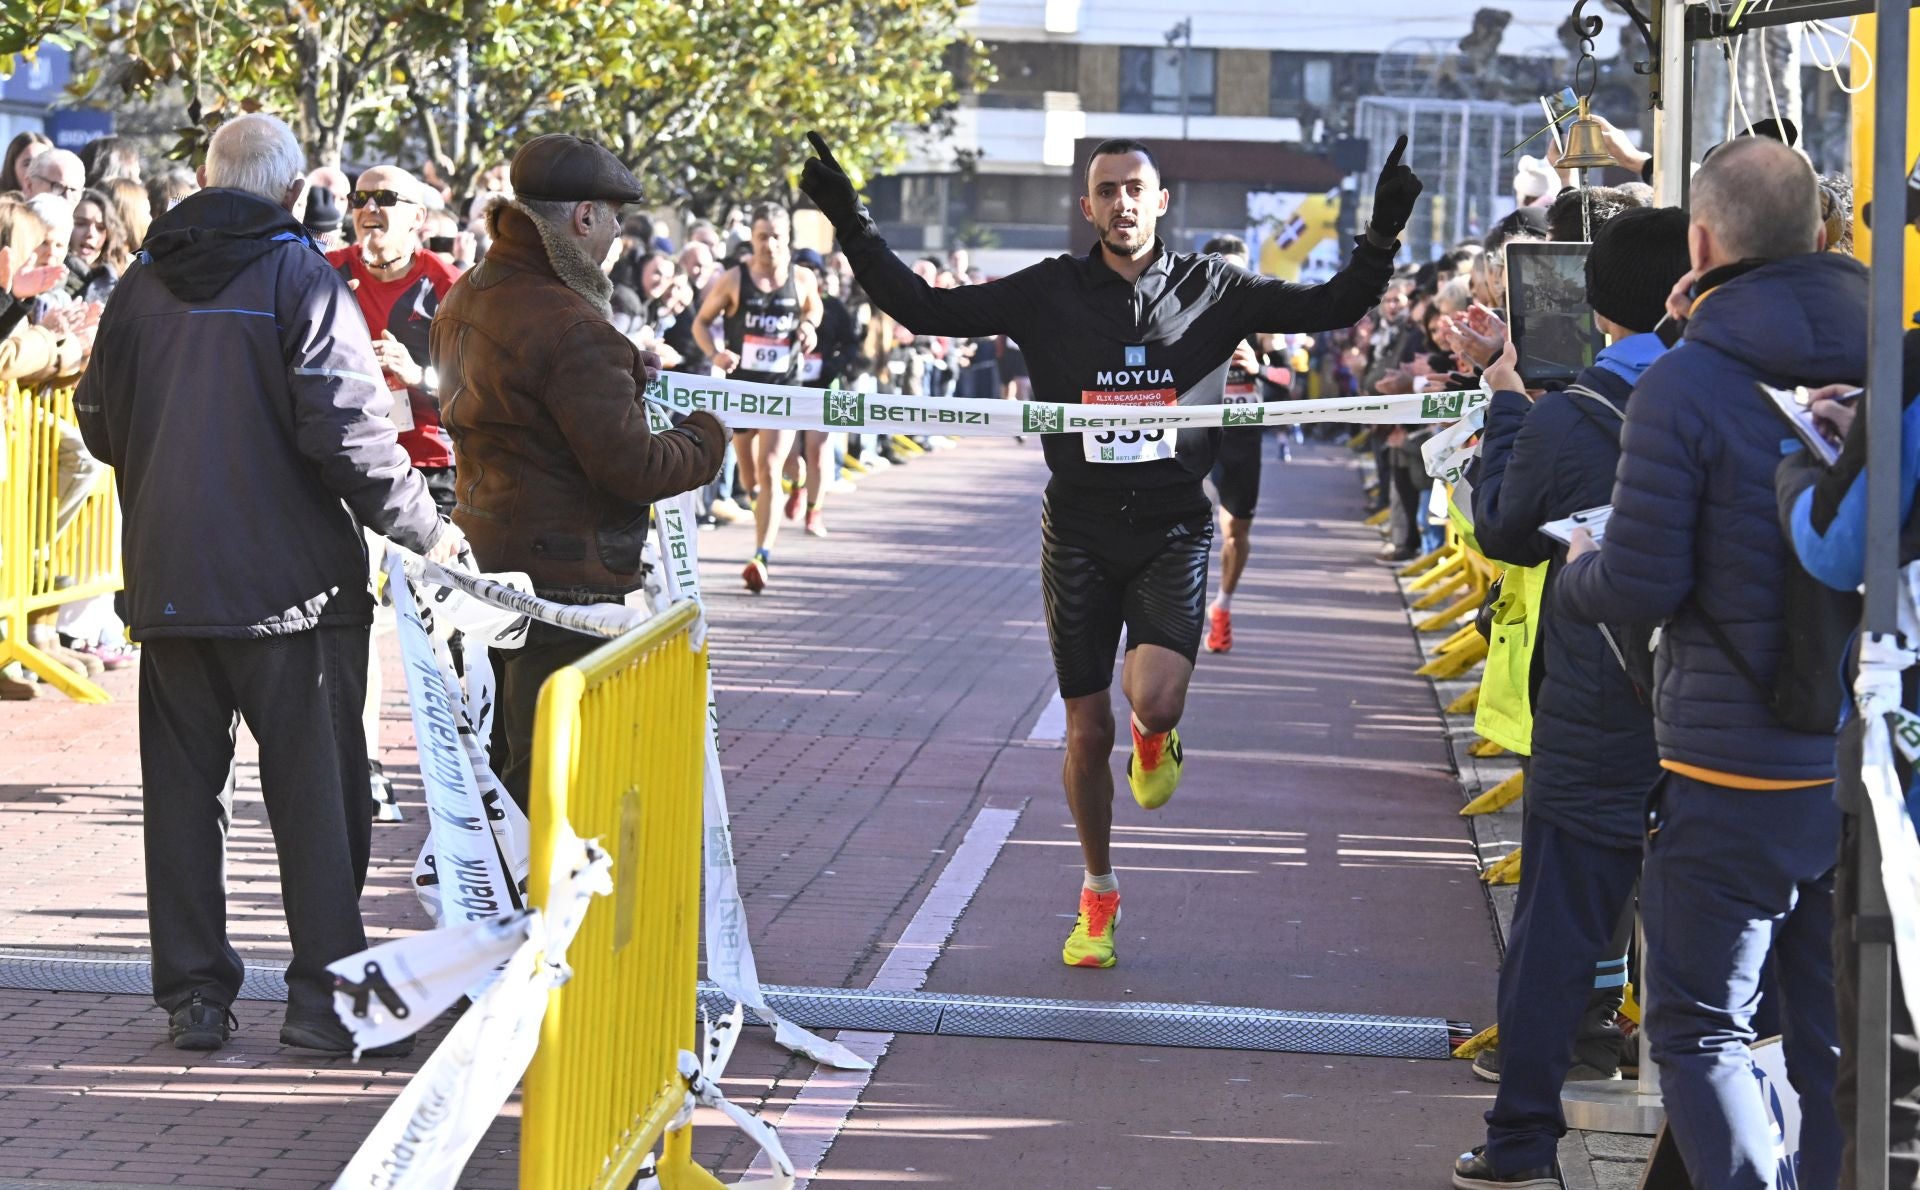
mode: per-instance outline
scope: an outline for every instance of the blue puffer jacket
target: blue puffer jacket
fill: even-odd
[[[1867,271],[1858,262],[1833,253],[1771,261],[1710,290],[1697,305],[1684,342],[1645,372],[1629,410],[1604,548],[1567,565],[1557,584],[1557,611],[1594,623],[1670,618],[1655,661],[1655,733],[1662,759],[1750,778],[1790,781],[1831,780],[1835,770],[1835,737],[1788,730],[1775,719],[1762,696],[1714,642],[1701,616],[1712,616],[1755,673],[1770,683],[1784,647],[1784,582],[1793,554],[1779,527],[1773,479],[1782,455],[1799,444],[1753,386],[1760,380],[1779,387],[1860,381],[1866,369]]]
[[[1489,405],[1474,489],[1475,537],[1488,557],[1524,567],[1551,560],[1534,669],[1532,755],[1525,788],[1528,809],[1582,840],[1609,847],[1637,848],[1643,837],[1646,798],[1659,773],[1651,718],[1599,628],[1554,613],[1552,603],[1563,569],[1564,547],[1537,530],[1540,525],[1608,502],[1612,493],[1621,421],[1605,403],[1570,392],[1547,392],[1534,403],[1518,392],[1497,392]],[[1578,383],[1630,411],[1631,383],[1616,373],[1598,365],[1583,372]]]

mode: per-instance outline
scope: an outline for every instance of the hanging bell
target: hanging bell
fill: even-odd
[[[1602,125],[1590,115],[1589,99],[1583,96],[1578,101],[1578,115],[1569,127],[1566,136],[1565,150],[1558,163],[1560,169],[1581,170],[1606,167],[1615,164],[1612,154],[1606,147]]]

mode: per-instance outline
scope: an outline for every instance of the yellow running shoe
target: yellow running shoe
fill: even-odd
[[[1112,933],[1120,918],[1120,895],[1118,891],[1103,894],[1082,888],[1077,922],[1062,951],[1063,960],[1067,966],[1091,968],[1112,968],[1117,960]]]
[[[1129,785],[1134,798],[1139,805],[1150,810],[1160,808],[1172,797],[1180,781],[1183,765],[1182,749],[1177,728],[1155,736],[1144,736],[1136,726],[1133,730],[1134,750],[1129,759],[1127,773]]]

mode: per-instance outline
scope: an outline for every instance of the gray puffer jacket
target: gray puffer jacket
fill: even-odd
[[[188,198],[153,223],[144,248],[117,285],[102,318],[92,359],[75,397],[87,449],[115,468],[123,510],[127,619],[136,640],[164,637],[258,637],[370,622],[372,604],[361,524],[414,550],[428,550],[443,531],[424,481],[411,467],[389,418],[390,398],[354,297],[295,219],[273,203],[235,190],[209,188]]]

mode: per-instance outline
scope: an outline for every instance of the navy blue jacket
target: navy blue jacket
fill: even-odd
[[[1604,846],[1634,849],[1641,844],[1646,798],[1659,773],[1651,712],[1643,705],[1599,628],[1552,612],[1553,593],[1563,569],[1564,546],[1537,531],[1540,524],[1607,503],[1613,490],[1622,421],[1604,403],[1570,392],[1549,392],[1533,403],[1517,392],[1498,392],[1488,407],[1474,492],[1475,537],[1488,557],[1524,567],[1550,560],[1534,666],[1532,760],[1526,783],[1528,809],[1576,837]],[[1605,396],[1615,407],[1630,409],[1631,384],[1612,370],[1593,366],[1580,375],[1577,383]]]
[[[1788,730],[1775,719],[1764,698],[1714,642],[1701,616],[1712,616],[1754,672],[1770,684],[1784,646],[1784,582],[1793,554],[1779,527],[1774,481],[1781,456],[1799,444],[1754,386],[1858,382],[1866,371],[1867,269],[1836,253],[1770,261],[1711,290],[1697,304],[1683,343],[1653,364],[1643,376],[1627,417],[1610,521],[1602,549],[1568,564],[1559,581],[1555,610],[1591,622],[1670,619],[1655,660],[1655,733],[1662,759],[1752,778],[1797,781],[1831,780],[1835,770],[1835,736]]]

